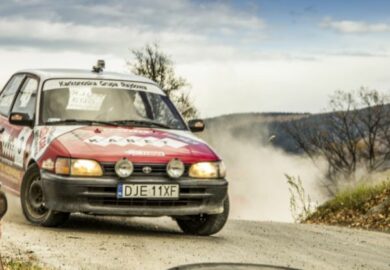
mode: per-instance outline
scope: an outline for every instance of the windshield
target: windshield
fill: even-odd
[[[169,99],[154,85],[121,81],[99,80],[61,79],[63,80],[50,80],[45,83],[43,90],[41,117],[42,124],[56,124],[84,122],[95,122],[99,123],[107,122],[135,126],[153,126],[174,129],[187,129],[176,109]]]

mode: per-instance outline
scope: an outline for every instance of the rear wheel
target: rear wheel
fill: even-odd
[[[204,214],[184,217],[176,219],[178,225],[184,233],[189,234],[207,236],[215,234],[219,232],[223,228],[227,221],[229,213],[230,207],[229,202],[229,198],[227,197],[224,202],[224,209],[223,213],[219,214],[212,215]]]
[[[21,190],[21,203],[24,215],[28,221],[34,224],[49,227],[53,227],[58,226],[64,223],[69,217],[69,213],[58,212],[49,209],[45,207],[45,204],[43,188],[39,170],[37,166],[33,163],[28,169],[23,179]]]

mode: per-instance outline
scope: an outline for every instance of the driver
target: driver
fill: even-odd
[[[136,96],[136,92],[132,91],[120,90],[113,90],[105,99],[101,109],[102,112],[104,112],[104,120],[146,120],[137,109],[137,107],[142,107],[144,106],[142,101],[137,100]],[[137,104],[137,102],[141,102],[141,104]]]
[[[56,121],[60,120],[65,119],[68,117],[66,115],[67,111],[66,109],[69,97],[69,91],[68,87],[63,89],[58,89],[47,91],[45,92],[44,101],[43,121],[45,122],[49,121]]]

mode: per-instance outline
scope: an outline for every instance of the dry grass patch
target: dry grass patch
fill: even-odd
[[[361,184],[353,188],[350,188],[339,193],[332,199],[317,208],[317,210],[305,219],[304,223],[336,225],[343,226],[388,232],[390,232],[390,181],[388,180],[380,184],[375,185]]]

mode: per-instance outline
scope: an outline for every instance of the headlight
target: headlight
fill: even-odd
[[[201,163],[196,163],[191,166],[189,172],[189,176],[195,178],[222,178],[226,176],[226,170],[224,165],[223,162],[199,162]]]
[[[102,176],[103,172],[101,167],[99,163],[93,160],[79,159],[78,159],[57,158],[55,166],[55,170],[56,174],[70,175],[75,176]]]
[[[132,162],[127,159],[122,159],[118,161],[115,166],[115,171],[116,173],[119,177],[124,178],[128,177],[133,173],[134,167],[132,163]]]
[[[172,159],[167,165],[166,171],[167,169],[167,174],[172,178],[177,178],[181,177],[184,173],[185,169],[185,167],[183,163],[180,159]]]

